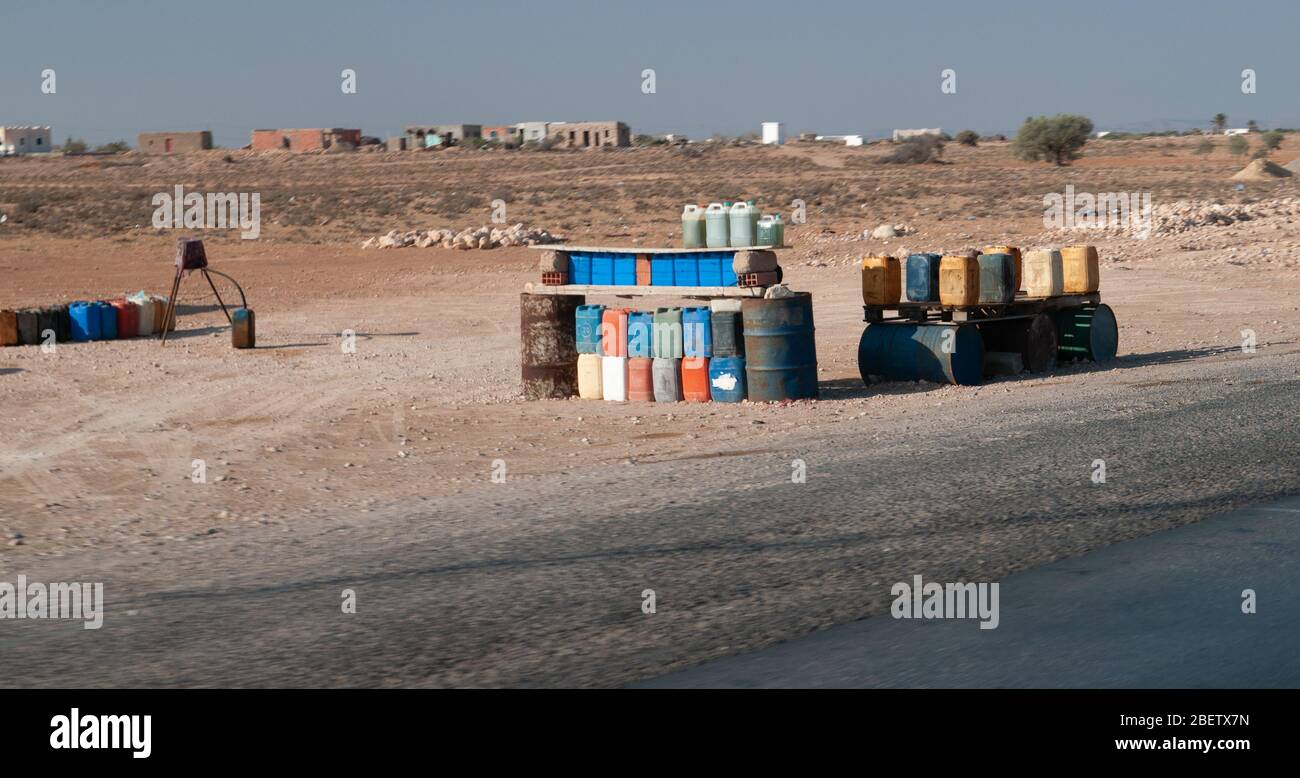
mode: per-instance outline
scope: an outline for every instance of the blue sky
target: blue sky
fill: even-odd
[[[57,143],[72,134],[97,144],[148,130],[212,129],[219,145],[242,146],[254,127],[350,126],[381,137],[409,123],[622,119],[637,132],[683,132],[693,137],[756,131],[762,120],[781,120],[790,132],[883,135],[894,127],[937,127],[1011,133],[1026,115],[1074,111],[1091,117],[1099,129],[1151,129],[1205,122],[1221,110],[1235,127],[1255,118],[1263,126],[1300,126],[1300,3],[1270,0],[1241,4],[1182,2],[843,2],[540,0],[533,2],[312,2],[213,0],[201,4],[130,1],[100,2],[6,2],[0,13],[0,124],[52,124]],[[957,72],[957,94],[941,94],[939,73],[947,67]],[[42,95],[40,73],[46,67],[57,71],[57,94]],[[341,93],[340,71],[357,70],[357,94]],[[1241,70],[1257,71],[1257,94],[1241,93]],[[641,93],[641,72],[655,69],[657,93]]]

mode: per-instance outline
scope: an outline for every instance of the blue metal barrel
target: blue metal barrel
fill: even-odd
[[[965,385],[979,385],[983,376],[984,344],[978,329],[972,324],[965,325],[900,323],[876,323],[868,326],[861,337],[858,352],[859,370],[864,382],[870,384],[874,378],[886,380],[918,380]]]
[[[817,366],[812,299],[810,293],[800,292],[793,297],[772,299],[744,299],[742,306],[742,321],[745,349],[747,389],[751,401],[776,401],[818,397]]]

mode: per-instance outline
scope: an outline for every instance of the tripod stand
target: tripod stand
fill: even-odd
[[[190,238],[179,238],[177,242],[176,271],[166,309],[163,318],[161,343],[165,344],[168,332],[173,327],[181,282],[186,272],[197,270],[202,273],[229,323],[234,327],[234,322],[228,309],[211,278],[210,274],[214,273],[230,281],[239,292],[241,299],[241,307],[247,309],[246,297],[241,286],[232,277],[208,267],[204,246],[201,240]]]

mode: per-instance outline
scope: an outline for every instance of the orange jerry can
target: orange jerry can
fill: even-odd
[[[901,265],[898,259],[890,256],[868,256],[863,259],[861,266],[863,304],[869,305],[896,305],[901,299]]]
[[[628,315],[631,309],[625,308],[606,308],[602,314],[600,343],[603,356],[615,357],[620,356],[627,357],[628,333]]]
[[[1069,294],[1080,294],[1099,291],[1099,257],[1095,246],[1089,245],[1066,246],[1060,250],[1062,258],[1064,293]]]
[[[653,358],[636,357],[628,359],[628,379],[627,400],[634,402],[654,402],[653,375]]]
[[[686,357],[681,360],[682,392],[684,400],[688,402],[709,402],[711,398],[709,372],[708,367],[709,359],[702,357]]]
[[[941,305],[971,306],[979,303],[979,267],[977,258],[966,255],[954,256],[942,256],[939,271],[939,294]]]

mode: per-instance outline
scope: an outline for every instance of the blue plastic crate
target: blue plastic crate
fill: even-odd
[[[613,262],[613,284],[623,286],[636,286],[636,254],[612,254]]]
[[[673,260],[674,268],[674,286],[700,286],[698,259],[693,255],[675,255]]]
[[[722,261],[723,253],[719,252],[711,252],[704,254],[698,255],[697,259],[699,286],[719,286],[723,285]]]
[[[733,266],[735,252],[725,252],[720,254],[722,259],[721,272],[721,286],[736,286],[738,283],[738,278]]]
[[[651,255],[651,284],[657,286],[675,286],[674,260],[671,255]]]
[[[588,285],[592,283],[592,256],[588,253],[570,253],[570,283]]]
[[[606,252],[596,252],[592,258],[592,275],[591,285],[614,285],[614,254]]]

